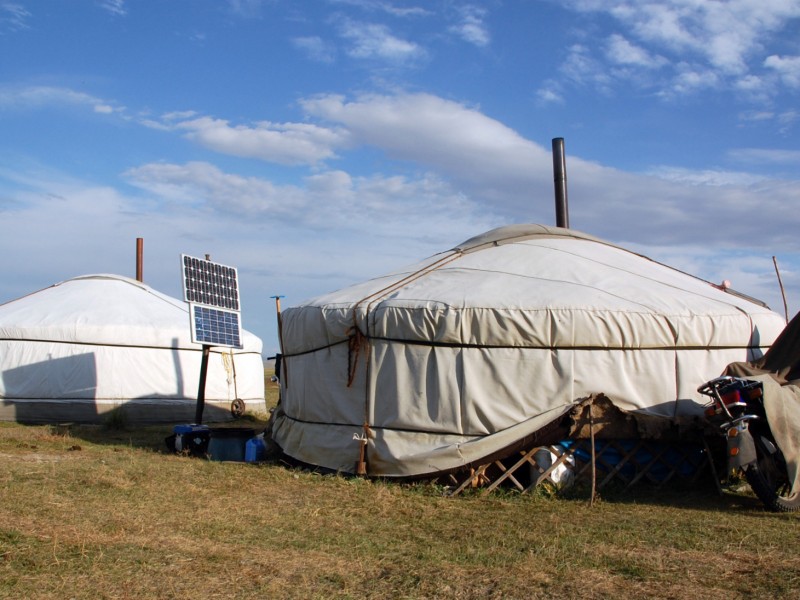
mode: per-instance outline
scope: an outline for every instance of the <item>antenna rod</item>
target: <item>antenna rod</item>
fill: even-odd
[[[784,287],[781,276],[776,257],[774,255],[772,258],[779,284],[784,306],[785,319],[788,325],[789,319],[788,306]]]
[[[569,228],[569,213],[568,208],[567,185],[566,167],[564,143],[564,138],[553,138],[552,142],[553,164],[555,193],[556,227]]]

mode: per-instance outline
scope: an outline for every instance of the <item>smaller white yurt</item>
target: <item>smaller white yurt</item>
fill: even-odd
[[[192,342],[188,304],[161,293],[136,280],[116,275],[101,274],[75,277],[0,306],[0,420],[36,423],[51,422],[99,422],[107,412],[121,406],[129,422],[194,422],[202,361],[202,346]],[[229,420],[233,401],[241,400],[248,411],[265,412],[262,341],[250,332],[242,331],[242,349],[211,348],[206,381],[204,421]]]

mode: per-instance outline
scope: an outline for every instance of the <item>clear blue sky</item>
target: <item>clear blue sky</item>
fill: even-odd
[[[77,275],[99,272],[135,276],[135,239],[145,238],[144,281],[163,292],[180,297],[179,254],[203,255],[240,269],[244,327],[263,338],[267,355],[277,349],[273,295],[285,295],[284,306],[405,266],[498,225],[526,222],[554,224],[551,139],[565,137],[571,226],[712,281],[730,280],[735,288],[760,298],[784,313],[772,259],[778,257],[792,315],[800,308],[800,0],[667,1],[627,0],[136,0],[0,0],[0,303]]]

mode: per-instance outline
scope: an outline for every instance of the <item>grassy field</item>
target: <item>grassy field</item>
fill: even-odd
[[[483,498],[477,494],[449,498],[431,484],[407,485],[315,474],[272,464],[223,463],[169,454],[163,441],[171,427],[113,430],[98,426],[29,426],[0,423],[0,598],[687,598],[800,598],[800,516],[767,513],[749,493],[728,491],[721,497],[709,489],[660,491],[643,488],[633,494],[605,497],[590,507],[580,492],[568,498],[506,492]],[[250,419],[246,425],[260,427],[264,421]]]

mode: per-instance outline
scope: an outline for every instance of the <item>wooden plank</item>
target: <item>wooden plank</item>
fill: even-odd
[[[527,492],[541,484],[546,479],[550,480],[554,485],[558,485],[550,477],[553,471],[559,466],[566,462],[575,451],[570,448],[561,450],[556,447],[547,448],[558,456],[557,460],[553,462],[549,468],[545,470],[540,470],[540,473],[536,480],[525,489],[523,493]],[[537,465],[537,468],[541,469],[542,468]],[[562,453],[558,454],[559,450]]]
[[[520,490],[524,491],[524,487],[513,477],[513,473],[521,466],[526,463],[535,464],[528,459],[539,450],[539,447],[535,447],[527,452],[522,452],[522,458],[517,461],[512,467],[507,470],[500,463],[500,467],[504,472],[495,482],[491,484],[486,492],[490,492],[500,485],[505,479],[510,478],[512,479]]]
[[[483,475],[485,471],[491,464],[486,464],[478,467],[478,469],[472,472],[456,490],[449,494],[451,496],[455,496],[461,493],[465,489],[471,485],[474,486],[476,481],[480,481],[480,479]]]
[[[513,477],[513,472],[509,470],[499,461],[495,461],[495,465],[504,473],[488,486],[488,487],[484,492],[484,496],[497,488],[501,483],[507,479],[513,483],[518,490],[522,491],[524,487],[517,479]]]

